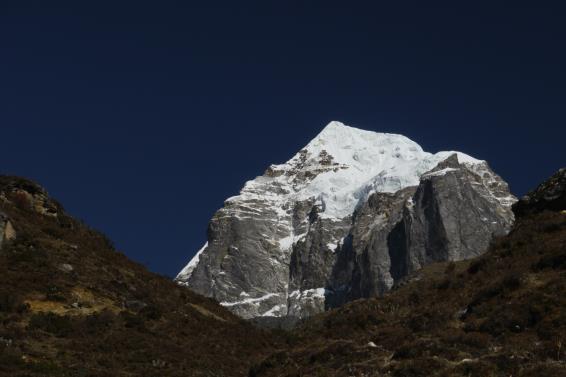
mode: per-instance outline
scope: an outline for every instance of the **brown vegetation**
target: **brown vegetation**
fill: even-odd
[[[153,274],[115,250],[107,238],[65,214],[60,205],[52,201],[39,203],[43,190],[32,182],[12,177],[0,177],[0,209],[10,218],[17,232],[17,238],[4,244],[0,253],[0,376],[246,376],[250,365],[268,354],[274,345],[273,337],[237,318],[212,300],[197,295],[167,279]],[[56,210],[43,212],[43,206]]]

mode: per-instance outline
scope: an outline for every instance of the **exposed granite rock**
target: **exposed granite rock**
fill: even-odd
[[[389,193],[375,193],[369,196],[368,200],[356,211],[350,231],[334,267],[327,302],[327,308],[337,306],[354,299],[380,295],[389,290],[393,285],[396,277],[404,276],[405,272],[396,271],[402,267],[397,258],[397,254],[405,244],[405,235],[397,233],[398,225],[402,219],[404,207],[415,191],[415,187],[409,187],[393,194]]]
[[[177,281],[202,294],[215,298],[223,305],[244,318],[263,317],[303,318],[357,298],[381,295],[410,273],[431,262],[471,258],[485,251],[493,235],[506,233],[514,220],[511,206],[516,200],[509,192],[508,185],[483,162],[458,152],[440,152],[433,155],[424,151],[415,143],[400,135],[382,134],[359,130],[333,122],[286,164],[270,166],[264,175],[246,183],[239,196],[228,198],[209,223],[207,244],[177,277]]]
[[[343,246],[343,241],[348,234],[351,224],[351,218],[348,217],[339,221],[321,218],[314,214],[311,218],[305,235],[294,244],[289,267],[288,305],[288,311],[287,315],[300,318],[320,312],[325,306],[326,287],[330,285],[332,272],[336,261],[337,254]]]
[[[493,236],[504,234],[509,230],[514,218],[508,203],[510,199],[507,185],[482,162],[481,168],[471,169],[467,165],[459,163],[456,155],[452,155],[429,172],[425,173],[417,187],[408,187],[393,194],[385,193],[374,193],[356,212],[347,243],[334,267],[330,287],[327,291],[326,308],[334,307],[357,298],[377,296],[386,292],[408,275],[427,264],[442,261],[455,261],[474,257],[484,252]],[[486,185],[499,188],[497,192],[485,190]],[[479,170],[489,178],[485,183]]]
[[[451,260],[455,261],[474,257],[484,252],[493,236],[505,234],[510,228],[514,218],[509,206],[501,205],[501,200],[507,200],[509,193],[505,183],[497,176],[491,175],[495,187],[505,188],[498,192],[505,195],[497,196],[497,192],[486,190],[486,186],[479,175],[459,164],[455,154],[430,172],[424,175],[412,201],[415,207],[409,208],[404,212],[403,220],[407,237],[407,272],[413,271],[428,263]],[[484,170],[490,172],[486,164]]]

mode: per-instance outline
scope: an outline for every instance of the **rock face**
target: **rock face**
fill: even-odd
[[[202,294],[213,297],[241,317],[305,317],[358,298],[381,295],[410,273],[430,262],[470,258],[484,252],[493,235],[507,233],[513,221],[511,206],[516,200],[509,192],[507,184],[488,167],[487,163],[458,152],[427,153],[418,145],[404,136],[370,132],[331,122],[320,134],[285,164],[270,166],[263,175],[246,183],[239,196],[228,198],[209,223],[207,242],[175,280]]]

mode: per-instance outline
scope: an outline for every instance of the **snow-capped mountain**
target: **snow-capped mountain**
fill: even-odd
[[[510,206],[517,200],[509,192],[507,184],[482,161],[458,152],[427,153],[416,143],[401,135],[378,133],[353,128],[338,122],[331,122],[317,136],[286,163],[269,167],[264,174],[246,183],[238,196],[228,198],[210,221],[207,242],[177,277],[177,281],[202,294],[213,297],[242,317],[273,316],[304,317],[357,298],[382,294],[410,273],[427,263],[444,260],[458,260],[475,256],[485,251],[493,234],[506,233],[514,219]]]

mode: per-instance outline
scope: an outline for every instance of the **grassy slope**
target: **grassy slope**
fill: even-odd
[[[41,189],[31,182],[11,177],[0,177],[1,210],[10,217],[17,232],[17,240],[4,244],[0,254],[0,376],[246,376],[250,365],[264,357],[273,349],[273,337],[237,318],[211,300],[190,292],[167,279],[153,274],[115,250],[105,237],[66,215],[58,204],[48,199],[46,205],[57,213],[57,217],[44,216],[33,209],[34,201],[20,189],[41,195]]]

